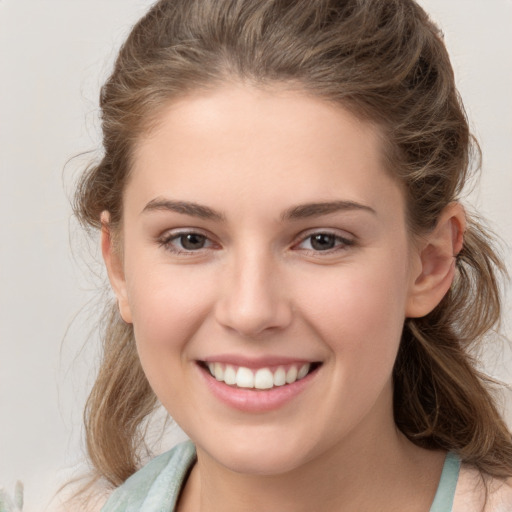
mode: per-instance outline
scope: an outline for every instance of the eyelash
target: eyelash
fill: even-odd
[[[204,250],[208,250],[216,245],[207,235],[198,231],[190,230],[175,232],[167,234],[158,239],[159,245],[174,254],[181,255],[194,255]],[[334,246],[323,250],[311,248],[304,248],[301,250],[307,253],[316,255],[323,254],[331,254],[336,252],[345,250],[349,247],[355,245],[355,240],[343,237],[327,230],[317,230],[301,236],[298,242],[292,245],[293,250],[309,240],[310,247],[313,237],[325,236],[334,238]],[[176,247],[173,243],[175,241],[183,241],[186,236],[194,236],[199,237],[208,245],[200,247],[196,250]]]
[[[327,249],[322,250],[311,248],[304,248],[303,250],[308,253],[316,255],[321,254],[330,254],[345,250],[349,247],[355,245],[355,240],[343,237],[331,231],[325,230],[316,231],[307,233],[306,236],[302,235],[299,243],[293,245],[294,248],[299,246],[309,240],[309,244],[311,247],[311,243],[314,237],[324,236],[333,238],[335,246]]]
[[[215,244],[213,243],[207,235],[198,231],[190,230],[185,230],[187,231],[174,232],[166,234],[160,238],[159,238],[158,242],[160,246],[174,254],[181,255],[194,255],[205,249],[208,249]],[[188,236],[193,236],[200,237],[208,243],[208,247],[201,247],[196,250],[192,250],[183,248],[179,248],[173,245],[173,241],[177,241],[182,240]]]

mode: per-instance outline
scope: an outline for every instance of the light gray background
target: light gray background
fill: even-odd
[[[101,265],[90,264],[99,277],[93,280],[83,258],[89,261],[96,248],[85,245],[70,219],[69,195],[75,178],[92,154],[67,162],[70,157],[98,147],[97,99],[99,87],[109,70],[117,48],[131,25],[152,2],[145,0],[0,0],[0,433],[0,484],[12,491],[16,478],[24,481],[26,489],[26,512],[55,509],[49,500],[60,484],[82,468],[81,415],[87,390],[92,381],[98,346],[94,329],[96,286],[102,283]],[[423,6],[442,27],[452,57],[459,86],[473,127],[484,150],[484,170],[479,189],[469,199],[486,216],[506,243],[506,258],[510,262],[512,235],[512,40],[512,2],[508,0],[421,0]],[[495,352],[487,355],[489,372],[512,383],[510,351],[503,356]],[[506,330],[510,336],[512,320],[510,298],[506,307]]]

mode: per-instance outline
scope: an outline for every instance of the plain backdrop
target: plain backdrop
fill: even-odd
[[[0,484],[12,492],[17,478],[26,484],[26,512],[52,510],[57,506],[49,503],[58,486],[84,468],[81,417],[83,406],[94,375],[99,343],[94,328],[96,291],[104,280],[94,240],[87,245],[72,219],[69,202],[74,180],[100,145],[97,101],[99,88],[109,72],[117,48],[131,26],[152,2],[145,0],[0,0],[0,421]],[[470,202],[488,219],[505,242],[504,256],[510,262],[512,251],[512,41],[512,2],[508,0],[424,0],[420,2],[443,29],[472,127],[484,148],[483,174],[478,188],[470,196]],[[488,372],[512,383],[510,349],[486,354]],[[510,336],[512,320],[510,294],[506,304],[505,332]]]

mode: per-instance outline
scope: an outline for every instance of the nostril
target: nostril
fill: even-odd
[[[286,306],[267,304],[251,305],[240,303],[235,303],[228,307],[224,306],[218,309],[216,316],[218,322],[226,328],[235,331],[246,338],[258,338],[265,334],[265,333],[282,329],[290,325],[292,318],[291,309],[287,310]]]
[[[225,327],[235,331],[245,337],[257,337],[269,330],[282,329],[290,324],[292,317],[292,309],[285,297],[284,287],[279,285],[279,275],[268,253],[255,250],[253,244],[250,250],[238,255],[229,276],[223,279],[216,307],[215,315],[218,322]]]

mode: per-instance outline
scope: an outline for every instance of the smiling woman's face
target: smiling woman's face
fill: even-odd
[[[133,170],[125,191],[122,231],[123,261],[107,260],[123,318],[133,323],[138,352],[151,387],[172,416],[197,445],[198,452],[227,467],[242,472],[270,474],[288,471],[351,443],[353,448],[392,429],[392,371],[419,261],[410,241],[404,216],[404,199],[398,184],[383,170],[381,143],[377,130],[340,108],[302,93],[226,85],[216,90],[187,97],[170,105],[161,115],[159,126],[138,144]],[[109,238],[103,242],[109,254]]]

